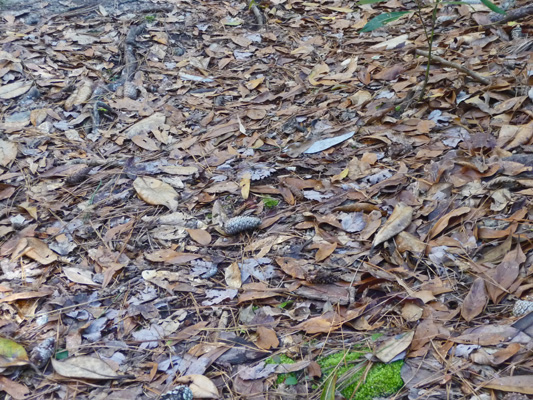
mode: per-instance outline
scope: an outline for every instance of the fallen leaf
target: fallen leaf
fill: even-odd
[[[187,229],[187,231],[193,240],[204,246],[205,246],[209,245],[212,239],[211,235],[206,230],[202,229]]]
[[[380,244],[393,237],[408,227],[411,223],[413,215],[413,208],[401,202],[397,204],[389,218],[380,230],[376,234],[372,243],[373,248],[374,247]]]
[[[263,349],[268,350],[272,348],[277,348],[279,345],[279,341],[276,334],[274,330],[260,325],[257,329],[258,340],[255,343],[258,347]]]
[[[177,197],[178,195],[174,188],[168,184],[151,177],[138,177],[133,184],[136,191],[140,198],[149,204],[156,205],[166,205],[171,210],[176,212],[178,205]]]
[[[107,363],[100,359],[88,356],[79,356],[77,357],[72,357],[62,361],[59,361],[52,358],[51,361],[53,367],[56,373],[65,377],[82,379],[111,380],[121,378]]]
[[[487,293],[485,287],[485,281],[481,278],[476,278],[472,284],[469,292],[465,298],[461,307],[461,315],[466,321],[471,321],[483,311],[488,301]]]

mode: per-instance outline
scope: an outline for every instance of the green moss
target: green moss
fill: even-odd
[[[385,364],[379,363],[372,366],[364,383],[360,385],[353,399],[356,400],[371,400],[377,397],[389,395],[396,393],[404,385],[400,372],[404,361],[400,360],[390,364]],[[352,383],[340,392],[347,398],[350,398],[357,385],[362,374],[360,374],[356,381]]]
[[[323,378],[327,378],[334,370],[339,378],[337,382],[337,387],[345,398],[351,398],[355,400],[371,400],[377,397],[389,395],[398,391],[403,385],[400,372],[404,361],[398,361],[390,364],[376,363],[370,368],[365,381],[359,387],[355,395],[351,397],[363,376],[368,362],[363,356],[366,351],[349,351],[336,353],[318,360],[317,361],[321,368],[323,373]]]
[[[265,360],[265,364],[292,364],[296,362],[289,357],[284,354],[280,354],[268,358]],[[284,383],[291,385],[297,384],[297,377],[295,371],[287,374],[279,374],[276,381],[276,385]]]

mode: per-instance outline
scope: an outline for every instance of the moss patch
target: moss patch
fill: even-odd
[[[281,355],[277,355],[270,357],[265,360],[265,364],[292,364],[296,362],[289,357],[283,354],[279,354]],[[284,374],[279,374],[276,381],[276,385],[280,384],[285,383],[289,385],[291,384],[293,385],[297,383],[297,377],[295,372]]]
[[[351,397],[363,376],[368,362],[363,357],[366,352],[354,351],[335,353],[317,361],[321,368],[324,379],[333,372],[340,378],[349,375],[343,382],[337,381],[337,386],[344,397],[356,400],[371,400],[380,396],[384,396],[396,393],[403,385],[403,381],[400,374],[403,361],[398,361],[390,364],[376,363],[370,368],[365,381],[359,387],[353,397]]]

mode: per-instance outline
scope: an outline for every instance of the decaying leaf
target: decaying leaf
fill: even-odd
[[[487,303],[488,299],[487,293],[485,287],[485,281],[481,278],[477,278],[473,282],[469,292],[465,298],[464,302],[461,306],[461,315],[465,320],[470,321],[480,314],[484,309]]]
[[[71,378],[104,380],[121,378],[121,376],[114,371],[107,363],[100,359],[88,356],[78,356],[76,357],[72,357],[62,361],[51,359],[52,365],[56,373],[65,377]]]
[[[23,366],[28,364],[29,362],[28,356],[24,347],[17,343],[9,339],[4,338],[0,338],[0,368],[3,368],[15,366]]]
[[[396,235],[401,232],[411,224],[413,215],[413,208],[401,202],[397,204],[389,218],[384,225],[376,234],[372,243],[373,248],[374,247],[382,243]]]
[[[50,264],[56,261],[58,257],[56,253],[49,249],[49,248],[45,243],[38,239],[29,237],[30,238],[24,238],[20,240],[12,255],[12,260],[17,259],[24,255],[33,259],[44,265]]]
[[[397,356],[404,351],[410,346],[415,334],[414,330],[397,335],[386,341],[378,347],[375,351],[375,356],[381,361],[385,363],[389,363]]]

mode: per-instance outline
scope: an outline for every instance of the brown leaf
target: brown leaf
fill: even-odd
[[[469,292],[466,296],[461,307],[461,315],[466,321],[471,321],[483,311],[488,301],[487,293],[485,287],[485,281],[481,278],[476,278],[472,284]]]
[[[321,243],[309,247],[311,248],[315,248],[314,246],[318,247],[318,251],[315,255],[315,261],[318,262],[322,261],[329,257],[335,250],[337,247],[337,243]]]
[[[448,227],[449,223],[452,218],[461,216],[470,212],[470,207],[461,207],[454,210],[441,217],[433,226],[430,230],[428,234],[429,239],[433,238],[439,234]]]
[[[132,183],[135,189],[140,198],[149,204],[156,205],[166,205],[171,211],[176,211],[178,206],[177,193],[172,186],[168,184],[151,177],[139,177]]]
[[[212,239],[211,235],[206,230],[202,229],[187,229],[187,231],[193,240],[202,245],[205,246],[209,245]]]
[[[147,134],[151,132],[152,130],[160,128],[165,122],[166,118],[162,113],[154,113],[154,114],[140,121],[133,125],[124,132],[127,138],[131,138],[138,135]]]
[[[12,256],[12,260],[15,260],[25,255],[44,265],[50,264],[56,261],[58,257],[57,254],[50,250],[46,244],[40,240],[36,238],[29,237],[27,238],[22,238],[13,252]]]
[[[439,329],[436,325],[434,321],[425,319],[417,327],[412,342],[411,350],[414,351],[418,350],[422,348],[439,334]]]
[[[241,194],[244,200],[248,199],[250,191],[251,177],[250,173],[245,173],[241,179],[239,185],[241,189]]]
[[[15,400],[23,400],[31,392],[26,386],[19,383],[13,381],[6,377],[2,376],[0,378],[0,390],[5,392]]]
[[[305,279],[306,269],[302,266],[302,262],[303,261],[288,257],[277,257],[275,260],[282,270],[284,272],[290,276],[294,278],[301,279]]]
[[[328,333],[339,328],[342,323],[342,319],[335,311],[330,311],[319,317],[314,317],[295,326],[295,329],[302,330],[309,334],[318,333]]]
[[[258,347],[263,349],[268,350],[272,348],[277,348],[279,345],[279,341],[274,330],[260,325],[257,329],[258,338],[255,343]]]
[[[485,383],[481,384],[481,386],[486,388],[510,392],[515,392],[527,394],[533,394],[533,375],[514,375],[516,376],[499,377],[501,378],[496,377],[491,379]]]
[[[88,379],[98,379],[96,380],[105,379],[116,379],[121,377],[107,363],[100,359],[88,356],[78,356],[69,358],[63,361],[58,361],[53,358],[51,359],[52,365],[56,373],[65,377],[71,378]]]
[[[526,144],[530,141],[533,136],[533,120],[527,124],[520,126],[514,137],[510,143],[505,146],[505,150],[511,150],[519,146]]]
[[[150,151],[155,151],[159,150],[159,145],[152,139],[145,134],[140,134],[142,135],[136,135],[132,137],[131,138],[132,142],[134,143],[141,148]]]
[[[393,237],[408,227],[411,223],[413,215],[413,208],[401,202],[397,204],[389,218],[381,229],[377,233],[374,238],[372,245],[374,247]]]
[[[526,261],[526,258],[522,250],[520,245],[517,245],[515,249],[507,254],[499,265],[495,269],[491,270],[487,273],[492,279],[487,282],[487,291],[494,305],[498,303],[501,295],[513,284],[518,277],[519,273],[520,265]]]

